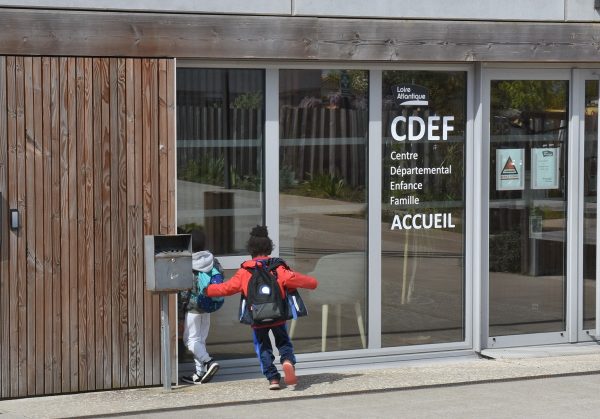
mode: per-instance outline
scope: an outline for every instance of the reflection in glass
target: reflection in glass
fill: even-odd
[[[246,254],[245,244],[251,227],[263,223],[264,216],[263,191],[264,70],[177,68],[177,211],[178,233],[186,233],[197,227],[205,230],[207,241],[207,248],[217,256],[224,255]],[[238,298],[226,298],[223,307],[211,316],[212,325],[208,339],[208,348],[211,355],[217,359],[248,357],[254,356],[250,329],[237,321]],[[179,351],[180,362],[192,362],[192,355],[180,344]],[[229,278],[236,271],[226,271],[224,277]]]
[[[302,295],[308,307],[309,316],[291,324],[290,332],[298,352],[330,351],[363,348],[366,344],[366,290],[367,284],[366,261],[367,235],[366,208],[367,139],[368,131],[368,72],[357,70],[280,70],[280,123],[280,246],[279,253],[293,269],[316,276],[320,282],[316,292],[303,291]]]
[[[584,131],[585,138],[584,165],[584,229],[583,276],[584,280],[583,297],[583,330],[595,329],[596,279],[596,242],[597,180],[598,132],[598,118],[599,84],[598,80],[585,80],[585,108]]]
[[[246,254],[245,243],[250,227],[263,222],[263,182],[264,70],[178,68],[177,73],[177,214],[178,232],[187,232],[196,227],[202,227],[206,232],[208,248],[216,255]]]
[[[465,163],[467,72],[403,71],[383,71],[383,98],[382,235],[382,346],[387,347],[461,341],[465,338],[464,319],[464,225],[465,191],[464,185]],[[428,95],[419,103],[411,103],[412,95],[419,92]]]
[[[566,244],[567,173],[566,169],[568,110],[568,82],[544,80],[491,80],[490,136],[489,283],[489,336],[496,336],[559,331],[565,330]]]

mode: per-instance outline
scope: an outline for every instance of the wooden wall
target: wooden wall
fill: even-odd
[[[174,59],[147,59],[0,56],[0,191],[2,195],[0,222],[0,398],[161,384],[159,297],[145,291],[142,235],[174,233],[174,161]],[[18,208],[22,226],[17,230],[9,230],[7,208]]]

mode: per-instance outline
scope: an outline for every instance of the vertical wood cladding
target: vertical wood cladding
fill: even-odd
[[[165,59],[0,56],[0,398],[18,397],[161,384],[159,297],[144,290],[143,234],[174,234],[174,135],[174,60]],[[21,225],[18,230],[9,230],[8,208],[19,210]]]

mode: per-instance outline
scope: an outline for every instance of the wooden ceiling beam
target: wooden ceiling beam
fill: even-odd
[[[22,9],[0,9],[0,55],[50,55],[195,58],[217,60],[273,60],[387,62],[423,61],[464,62],[480,61],[501,62],[600,62],[600,25],[593,23],[557,23],[359,19],[302,17],[139,13]]]

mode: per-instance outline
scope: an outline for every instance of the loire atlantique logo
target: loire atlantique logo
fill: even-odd
[[[395,102],[399,106],[428,106],[429,98],[429,94],[426,88],[420,85],[408,84],[403,84],[399,85],[392,86],[392,92]]]

